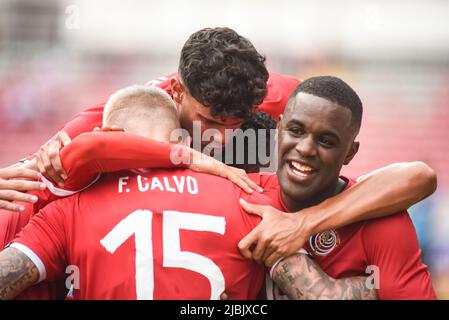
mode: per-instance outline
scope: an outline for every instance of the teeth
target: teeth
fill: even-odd
[[[292,166],[297,170],[303,173],[310,173],[314,169],[306,165],[304,165],[298,162],[292,161],[291,162]]]
[[[309,174],[302,173],[302,172],[295,169],[292,169],[293,172],[297,175],[303,177],[307,177],[308,175]]]

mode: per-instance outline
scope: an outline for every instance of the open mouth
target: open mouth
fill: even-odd
[[[296,161],[290,160],[292,161],[288,161],[289,167],[294,175],[299,177],[302,178],[308,178],[315,174],[318,170],[304,163],[303,163]]]

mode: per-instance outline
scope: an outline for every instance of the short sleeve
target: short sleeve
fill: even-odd
[[[362,227],[362,239],[368,264],[375,266],[374,270],[378,269],[379,281],[378,293],[379,299],[435,299],[436,297],[433,289],[429,272],[426,265],[421,260],[421,252],[415,230],[411,220],[407,212],[400,213],[368,222]]]
[[[25,253],[35,264],[38,268],[41,276],[40,281],[47,279],[52,280],[58,279],[64,276],[66,261],[66,250],[67,238],[66,227],[67,221],[66,217],[71,214],[73,197],[56,200],[41,210],[34,216],[13,242],[11,246],[15,247]]]

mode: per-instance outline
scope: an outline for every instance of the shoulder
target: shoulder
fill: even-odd
[[[63,127],[62,130],[66,131],[72,139],[84,132],[89,132],[93,130],[96,126],[101,126],[103,114],[104,107],[105,103],[101,103],[87,108],[82,111]]]
[[[258,173],[252,173],[248,175],[252,180],[265,190],[266,189],[268,189],[275,188],[279,186],[277,176],[275,172],[260,172]]]
[[[269,73],[269,77],[268,82],[275,85],[277,84],[282,85],[288,85],[297,87],[296,86],[302,81],[298,78],[290,75],[284,75],[274,72],[270,71]]]
[[[273,119],[277,120],[284,111],[285,106],[289,97],[296,87],[300,82],[300,80],[292,76],[288,76],[279,74],[274,72],[269,72],[269,78],[267,82],[267,93],[265,98],[262,104],[257,108],[261,111],[265,112],[270,115]]]
[[[415,229],[407,211],[403,211],[392,215],[367,221],[361,226],[361,234],[364,247],[367,254],[372,257],[385,256],[389,252],[393,252],[398,256],[410,256],[417,250],[419,250],[419,245]]]

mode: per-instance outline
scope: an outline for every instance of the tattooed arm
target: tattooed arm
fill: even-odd
[[[274,281],[279,287],[290,299],[299,300],[373,300],[377,299],[377,293],[375,289],[368,289],[365,283],[367,277],[353,277],[341,279],[334,279],[326,274],[314,261],[304,254],[299,253],[284,259],[276,265],[273,271],[272,277]]]
[[[35,265],[24,253],[17,249],[12,247],[9,247],[0,252],[0,300],[11,299],[15,297],[25,289],[35,284],[39,277],[39,271]]]

